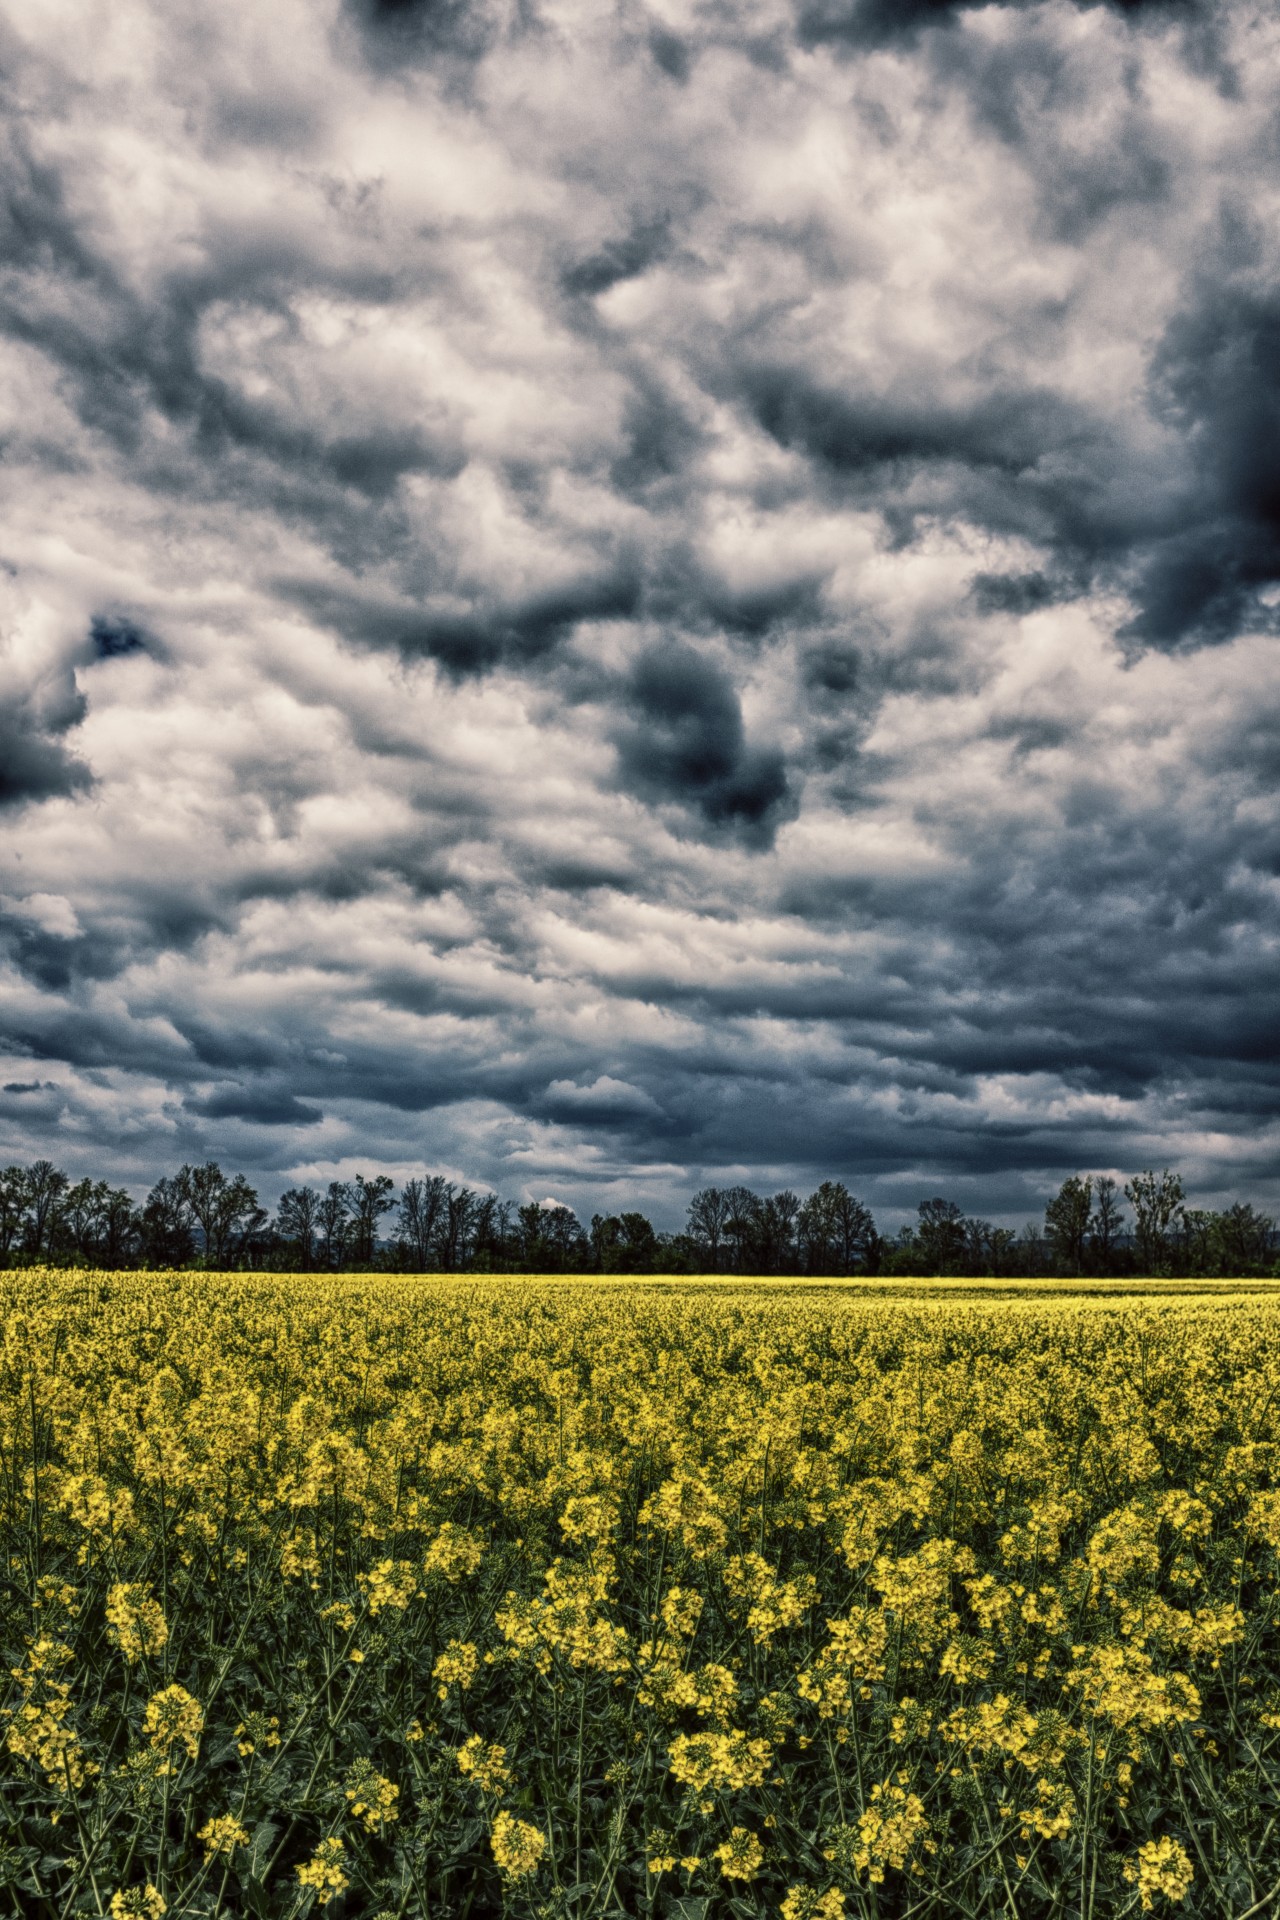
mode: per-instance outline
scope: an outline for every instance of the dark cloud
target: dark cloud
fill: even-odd
[[[95,614],[90,624],[90,640],[96,657],[100,659],[114,658],[145,650],[146,644],[142,631],[127,618],[105,614]]]
[[[798,38],[804,47],[836,42],[860,48],[878,46],[917,35],[922,29],[948,26],[962,13],[983,0],[805,0],[798,11]]]
[[[187,1111],[202,1118],[213,1120],[236,1118],[269,1127],[286,1126],[309,1127],[319,1124],[325,1118],[321,1109],[307,1104],[290,1093],[266,1088],[233,1084],[218,1088],[202,1097],[186,1100]]]
[[[708,824],[734,826],[757,842],[770,838],[790,794],[782,756],[777,750],[747,745],[739,700],[730,676],[719,664],[678,641],[667,641],[649,648],[640,656],[630,677],[627,702],[632,718],[616,735],[621,776],[631,792],[698,811]]]
[[[1067,596],[1071,589],[1058,586],[1041,571],[1013,574],[977,573],[971,583],[971,591],[976,608],[981,614],[998,613],[1021,615],[1040,610]]]
[[[797,16],[798,36],[802,46],[843,43],[857,49],[878,47],[918,37],[923,30],[950,27],[967,12],[990,5],[992,0],[802,0]],[[1144,16],[1193,15],[1200,10],[1199,0],[1073,0],[1083,10],[1102,5],[1134,21]],[[1001,11],[1032,11],[1038,0],[994,0]]]
[[[1172,319],[1152,363],[1153,394],[1158,410],[1185,442],[1192,471],[1177,522],[1144,561],[1139,589],[1140,611],[1127,630],[1137,640],[1167,644],[1192,636],[1214,640],[1228,638],[1258,616],[1256,593],[1280,580],[1280,291],[1214,278],[1197,286],[1192,303]]]
[[[669,222],[664,218],[637,227],[566,268],[561,276],[565,292],[575,296],[592,296],[605,292],[619,283],[642,273],[663,256],[669,241]]]
[[[682,84],[688,79],[691,66],[691,56],[688,43],[678,35],[669,31],[655,28],[649,33],[649,46],[654,60],[661,70],[671,78]]]
[[[803,657],[802,670],[805,683],[808,687],[825,695],[844,696],[855,692],[859,681],[860,658],[857,648],[846,641],[825,640],[811,646]]]
[[[468,62],[479,61],[503,31],[499,9],[480,0],[345,0],[346,10],[356,24],[365,56],[376,69],[393,70],[407,62],[422,63],[443,58]]]
[[[45,677],[34,687],[5,689],[0,683],[0,808],[12,808],[54,797],[72,795],[91,786],[91,770],[66,741],[65,736],[83,720],[87,705],[69,669]]]
[[[431,658],[453,675],[479,675],[507,662],[516,665],[534,663],[550,653],[583,621],[628,617],[637,611],[640,593],[636,572],[623,563],[513,602],[478,604],[464,612],[437,610],[384,596],[366,596],[347,588],[282,579],[278,588],[342,638],[360,645],[393,648],[408,658]]]

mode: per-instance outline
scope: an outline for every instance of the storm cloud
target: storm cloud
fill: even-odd
[[[849,1182],[889,1221],[935,1190],[1012,1221],[1033,1213],[1067,1172],[1178,1165],[1198,1198],[1280,1201],[1280,927],[1280,250],[1274,217],[1280,29],[1245,2],[631,0],[612,9],[508,0],[285,0],[270,9],[73,0],[0,15],[0,1152],[145,1185],[177,1162],[213,1154],[263,1185],[429,1168],[585,1210],[638,1203],[672,1226],[699,1184]]]

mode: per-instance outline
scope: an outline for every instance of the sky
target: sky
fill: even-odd
[[[847,1184],[892,1225],[934,1192],[997,1220],[1030,1218],[1069,1173],[1175,1166],[1199,1203],[1280,1202],[1280,246],[1280,15],[1267,4],[963,4],[958,0],[200,0],[9,0],[0,13],[0,1157],[109,1177],[141,1194],[159,1174],[211,1156],[261,1187],[426,1171],[591,1213],[635,1205],[672,1228],[698,1186]]]

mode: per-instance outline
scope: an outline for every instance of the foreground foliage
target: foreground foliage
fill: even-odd
[[[184,1915],[609,1916],[839,1916],[1263,1915],[1280,1899],[1280,1799],[1280,1307],[1270,1298],[871,1298],[847,1288],[26,1273],[5,1276],[0,1391],[0,1486],[6,1567],[2,1897],[21,1915]]]

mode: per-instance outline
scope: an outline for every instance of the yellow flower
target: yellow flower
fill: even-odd
[[[457,1764],[460,1771],[475,1782],[483,1792],[496,1794],[502,1792],[511,1782],[511,1772],[505,1763],[507,1750],[499,1744],[486,1744],[479,1735],[472,1735],[457,1752]]]
[[[792,1885],[782,1903],[780,1911],[783,1920],[845,1920],[846,1907],[843,1893],[835,1886],[820,1895],[816,1889],[801,1885]]]
[[[1124,1864],[1123,1873],[1125,1880],[1138,1886],[1143,1911],[1151,1911],[1157,1893],[1174,1904],[1185,1901],[1194,1879],[1194,1869],[1188,1856],[1179,1843],[1168,1836],[1145,1843],[1139,1848],[1136,1857]]]
[[[274,1749],[281,1746],[278,1717],[265,1715],[259,1712],[251,1712],[235,1729],[238,1751],[242,1758],[254,1755],[259,1748]]]
[[[1135,1727],[1143,1731],[1154,1731],[1198,1719],[1202,1701],[1197,1687],[1179,1672],[1155,1673],[1150,1655],[1132,1645],[1111,1644],[1081,1650],[1083,1657],[1070,1676],[1072,1682],[1081,1687],[1087,1707],[1119,1728]]]
[[[310,1861],[296,1869],[300,1885],[315,1892],[318,1905],[323,1907],[336,1895],[345,1890],[349,1882],[343,1868],[345,1850],[343,1841],[338,1836],[330,1836],[321,1841]]]
[[[438,1699],[446,1700],[450,1685],[457,1685],[463,1692],[470,1688],[478,1668],[477,1649],[473,1643],[451,1639],[434,1663],[432,1677],[437,1684]]]
[[[912,1696],[907,1695],[902,1698],[891,1715],[890,1740],[896,1746],[927,1739],[932,1727],[932,1713]]]
[[[152,1596],[150,1584],[116,1583],[110,1588],[105,1608],[108,1639],[123,1652],[130,1665],[136,1665],[142,1657],[150,1657],[162,1651],[168,1641],[169,1631],[162,1609]]]
[[[505,1810],[497,1814],[491,1836],[491,1847],[495,1861],[504,1875],[513,1880],[529,1876],[535,1872],[546,1851],[546,1839],[540,1829],[513,1816]]]
[[[568,1500],[560,1519],[561,1531],[568,1540],[596,1545],[608,1539],[616,1529],[618,1518],[618,1505],[612,1498],[598,1495],[575,1495]]]
[[[708,1663],[700,1668],[685,1671],[679,1664],[679,1653],[674,1643],[644,1642],[638,1650],[638,1661],[642,1669],[642,1679],[636,1695],[640,1704],[659,1708],[666,1717],[674,1717],[685,1710],[693,1711],[701,1717],[722,1723],[730,1716],[737,1699],[737,1681],[732,1672],[717,1663]]]
[[[249,1833],[234,1816],[227,1814],[210,1819],[198,1832],[197,1837],[205,1846],[207,1858],[222,1853],[232,1855],[237,1847],[247,1846],[250,1841]]]
[[[773,1752],[766,1740],[750,1738],[740,1730],[677,1736],[670,1745],[669,1769],[679,1782],[700,1793],[712,1790],[740,1790],[764,1783]]]
[[[74,1658],[70,1647],[44,1634],[29,1646],[23,1664],[11,1670],[19,1691],[19,1703],[5,1711],[9,1723],[4,1741],[10,1752],[41,1767],[50,1785],[60,1793],[79,1789],[101,1770],[86,1756],[72,1722],[73,1706],[70,1685],[56,1676]]]
[[[1037,1799],[1033,1806],[1019,1814],[1019,1824],[1025,1838],[1035,1833],[1044,1838],[1061,1838],[1071,1830],[1076,1807],[1075,1797],[1070,1787],[1065,1782],[1040,1779],[1037,1783]]]
[[[922,1800],[899,1784],[887,1782],[873,1786],[870,1803],[858,1820],[858,1842],[852,1862],[858,1870],[867,1872],[869,1881],[874,1884],[883,1883],[886,1866],[902,1871],[917,1842],[925,1839],[929,1825]]]
[[[813,1577],[805,1573],[792,1582],[779,1583],[775,1571],[760,1554],[752,1552],[728,1561],[724,1575],[726,1588],[734,1597],[751,1601],[747,1616],[747,1627],[758,1645],[769,1646],[778,1631],[800,1625],[807,1611],[817,1602],[819,1595]]]
[[[939,1675],[951,1678],[959,1687],[988,1678],[994,1665],[995,1648],[968,1634],[952,1638],[945,1649],[939,1664]]]
[[[376,1771],[366,1758],[355,1762],[349,1771],[344,1791],[352,1816],[362,1821],[367,1831],[374,1832],[398,1819],[399,1787]]]
[[[442,1525],[424,1557],[424,1570],[427,1575],[437,1574],[453,1585],[475,1574],[483,1557],[484,1545],[480,1535],[451,1523]]]
[[[109,1910],[112,1920],[161,1920],[167,1909],[167,1902],[156,1888],[149,1883],[142,1889],[119,1890],[114,1893],[109,1904]]]
[[[669,1632],[683,1638],[691,1638],[695,1633],[705,1605],[704,1597],[694,1589],[672,1586],[663,1599],[660,1611],[662,1622]]]
[[[162,1751],[180,1744],[191,1758],[196,1756],[203,1727],[203,1711],[198,1701],[179,1685],[174,1684],[156,1693],[149,1701],[144,1716],[144,1729],[150,1736],[152,1746]]]
[[[666,1531],[673,1536],[694,1559],[703,1560],[723,1550],[728,1538],[727,1529],[719,1511],[715,1492],[703,1476],[681,1471],[668,1478],[642,1507],[638,1517],[640,1526]]]
[[[368,1613],[375,1618],[384,1607],[403,1612],[420,1591],[416,1570],[410,1562],[385,1559],[376,1564],[369,1574],[359,1576],[358,1583],[365,1596]]]
[[[758,1836],[744,1828],[735,1826],[731,1831],[729,1838],[714,1850],[714,1858],[719,1862],[721,1875],[727,1879],[750,1882],[759,1871],[764,1859],[764,1851]]]

